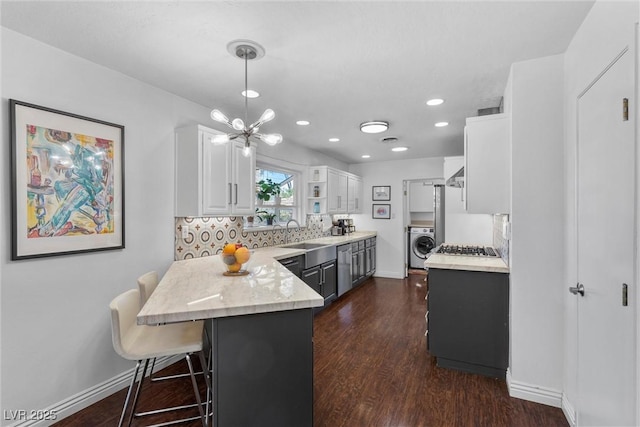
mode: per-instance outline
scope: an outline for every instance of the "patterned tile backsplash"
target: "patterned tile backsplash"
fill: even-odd
[[[502,229],[503,231],[503,225],[509,223],[509,215],[503,214],[498,214],[493,216],[493,245],[499,252],[501,257],[506,264],[509,265],[509,239],[503,238]]]
[[[254,248],[284,244],[286,236],[286,229],[277,225],[270,229],[243,230],[243,217],[208,217],[204,218],[186,217],[176,217],[175,222],[175,247],[174,260],[181,260],[209,256],[220,253],[226,243],[241,243],[250,248]],[[330,235],[331,219],[329,215],[311,215],[306,217],[306,226],[290,230],[289,242],[294,242],[323,237]],[[182,231],[184,226],[188,227],[188,238],[182,238]]]

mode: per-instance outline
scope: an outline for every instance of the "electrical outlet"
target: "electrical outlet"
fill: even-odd
[[[186,225],[182,225],[181,229],[182,235],[182,239],[187,239],[189,236],[189,227]]]

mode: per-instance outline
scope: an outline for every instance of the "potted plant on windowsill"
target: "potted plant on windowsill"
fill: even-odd
[[[258,217],[261,221],[266,221],[267,225],[273,225],[273,221],[276,216],[276,214],[267,212],[267,211],[262,210],[256,212]]]
[[[260,180],[257,184],[257,192],[258,204],[261,205],[265,201],[269,201],[271,198],[271,196],[274,196],[276,200],[276,204],[279,204],[280,192],[281,190],[279,184],[275,183],[269,178]]]

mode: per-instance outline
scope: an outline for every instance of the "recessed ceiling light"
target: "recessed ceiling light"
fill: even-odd
[[[365,133],[378,133],[386,131],[389,127],[389,123],[384,121],[371,121],[365,122],[360,124],[360,130]]]
[[[306,126],[310,124],[310,122],[306,120],[300,120],[296,121],[296,124],[302,126]]]
[[[400,146],[399,147],[395,147],[391,149],[391,151],[398,152],[400,152],[408,150],[408,147]]]
[[[337,138],[333,137],[335,138],[329,138],[329,141],[332,142],[339,142],[340,140],[341,139]]]
[[[241,95],[251,99],[259,97],[260,95],[257,91],[249,89],[249,90],[246,91],[242,91]]]
[[[371,157],[370,155],[367,154],[360,156],[365,159],[367,159]]]
[[[447,122],[437,122],[439,123],[435,123],[435,127],[443,127],[448,126],[449,123]]]
[[[430,106],[434,106],[441,105],[444,101],[444,100],[439,98],[435,98],[427,101],[426,104]]]

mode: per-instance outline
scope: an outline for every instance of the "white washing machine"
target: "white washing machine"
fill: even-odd
[[[435,246],[434,229],[429,227],[409,227],[409,268],[418,269],[424,269],[424,262],[432,250]]]

